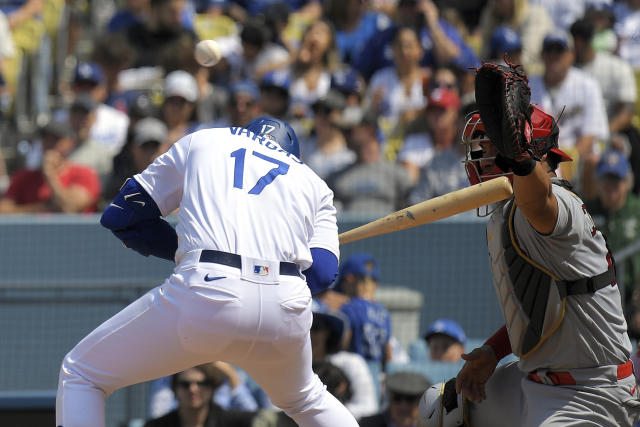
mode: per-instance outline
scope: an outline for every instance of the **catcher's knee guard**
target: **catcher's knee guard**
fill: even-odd
[[[421,398],[419,404],[418,427],[463,427],[468,426],[468,407],[467,403],[461,394],[456,394],[455,385],[455,377],[445,383],[440,383],[433,385],[426,391]]]

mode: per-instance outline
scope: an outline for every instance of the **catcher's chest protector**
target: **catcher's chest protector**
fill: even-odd
[[[564,314],[564,300],[554,278],[550,273],[537,265],[522,252],[516,242],[513,227],[513,216],[515,212],[515,203],[513,199],[502,206],[502,212],[498,211],[491,218],[487,226],[488,245],[494,282],[510,339],[513,354],[524,359],[543,342],[561,324]]]
[[[611,265],[609,269],[595,276],[569,281],[558,278],[542,266],[538,265],[525,254],[518,245],[513,224],[516,209],[513,197],[506,203],[491,218],[487,226],[487,239],[494,282],[505,321],[513,353],[520,358],[525,358],[541,345],[560,325],[564,317],[566,296],[579,294],[592,293],[606,286],[616,283],[615,266],[610,253]],[[552,179],[553,185],[563,185],[562,180]]]

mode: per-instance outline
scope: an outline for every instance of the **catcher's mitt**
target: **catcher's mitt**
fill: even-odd
[[[532,158],[532,151],[530,146],[531,138],[531,129],[530,90],[525,72],[519,67],[507,62],[506,66],[490,63],[484,63],[477,71],[475,81],[475,96],[481,119],[488,136],[500,154],[507,159],[514,160],[523,156]]]

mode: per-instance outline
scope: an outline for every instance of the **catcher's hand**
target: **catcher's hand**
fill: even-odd
[[[519,67],[507,62],[506,66],[490,63],[484,63],[477,71],[475,81],[475,95],[481,119],[488,136],[495,147],[502,156],[509,160],[518,160],[524,157],[533,158],[533,152],[530,145],[531,139],[531,125],[530,90],[525,72]]]

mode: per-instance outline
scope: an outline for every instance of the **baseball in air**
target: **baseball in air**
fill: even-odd
[[[221,59],[222,55],[221,49],[219,44],[214,40],[209,39],[198,42],[195,48],[195,58],[198,63],[202,66],[207,67],[212,67]]]

